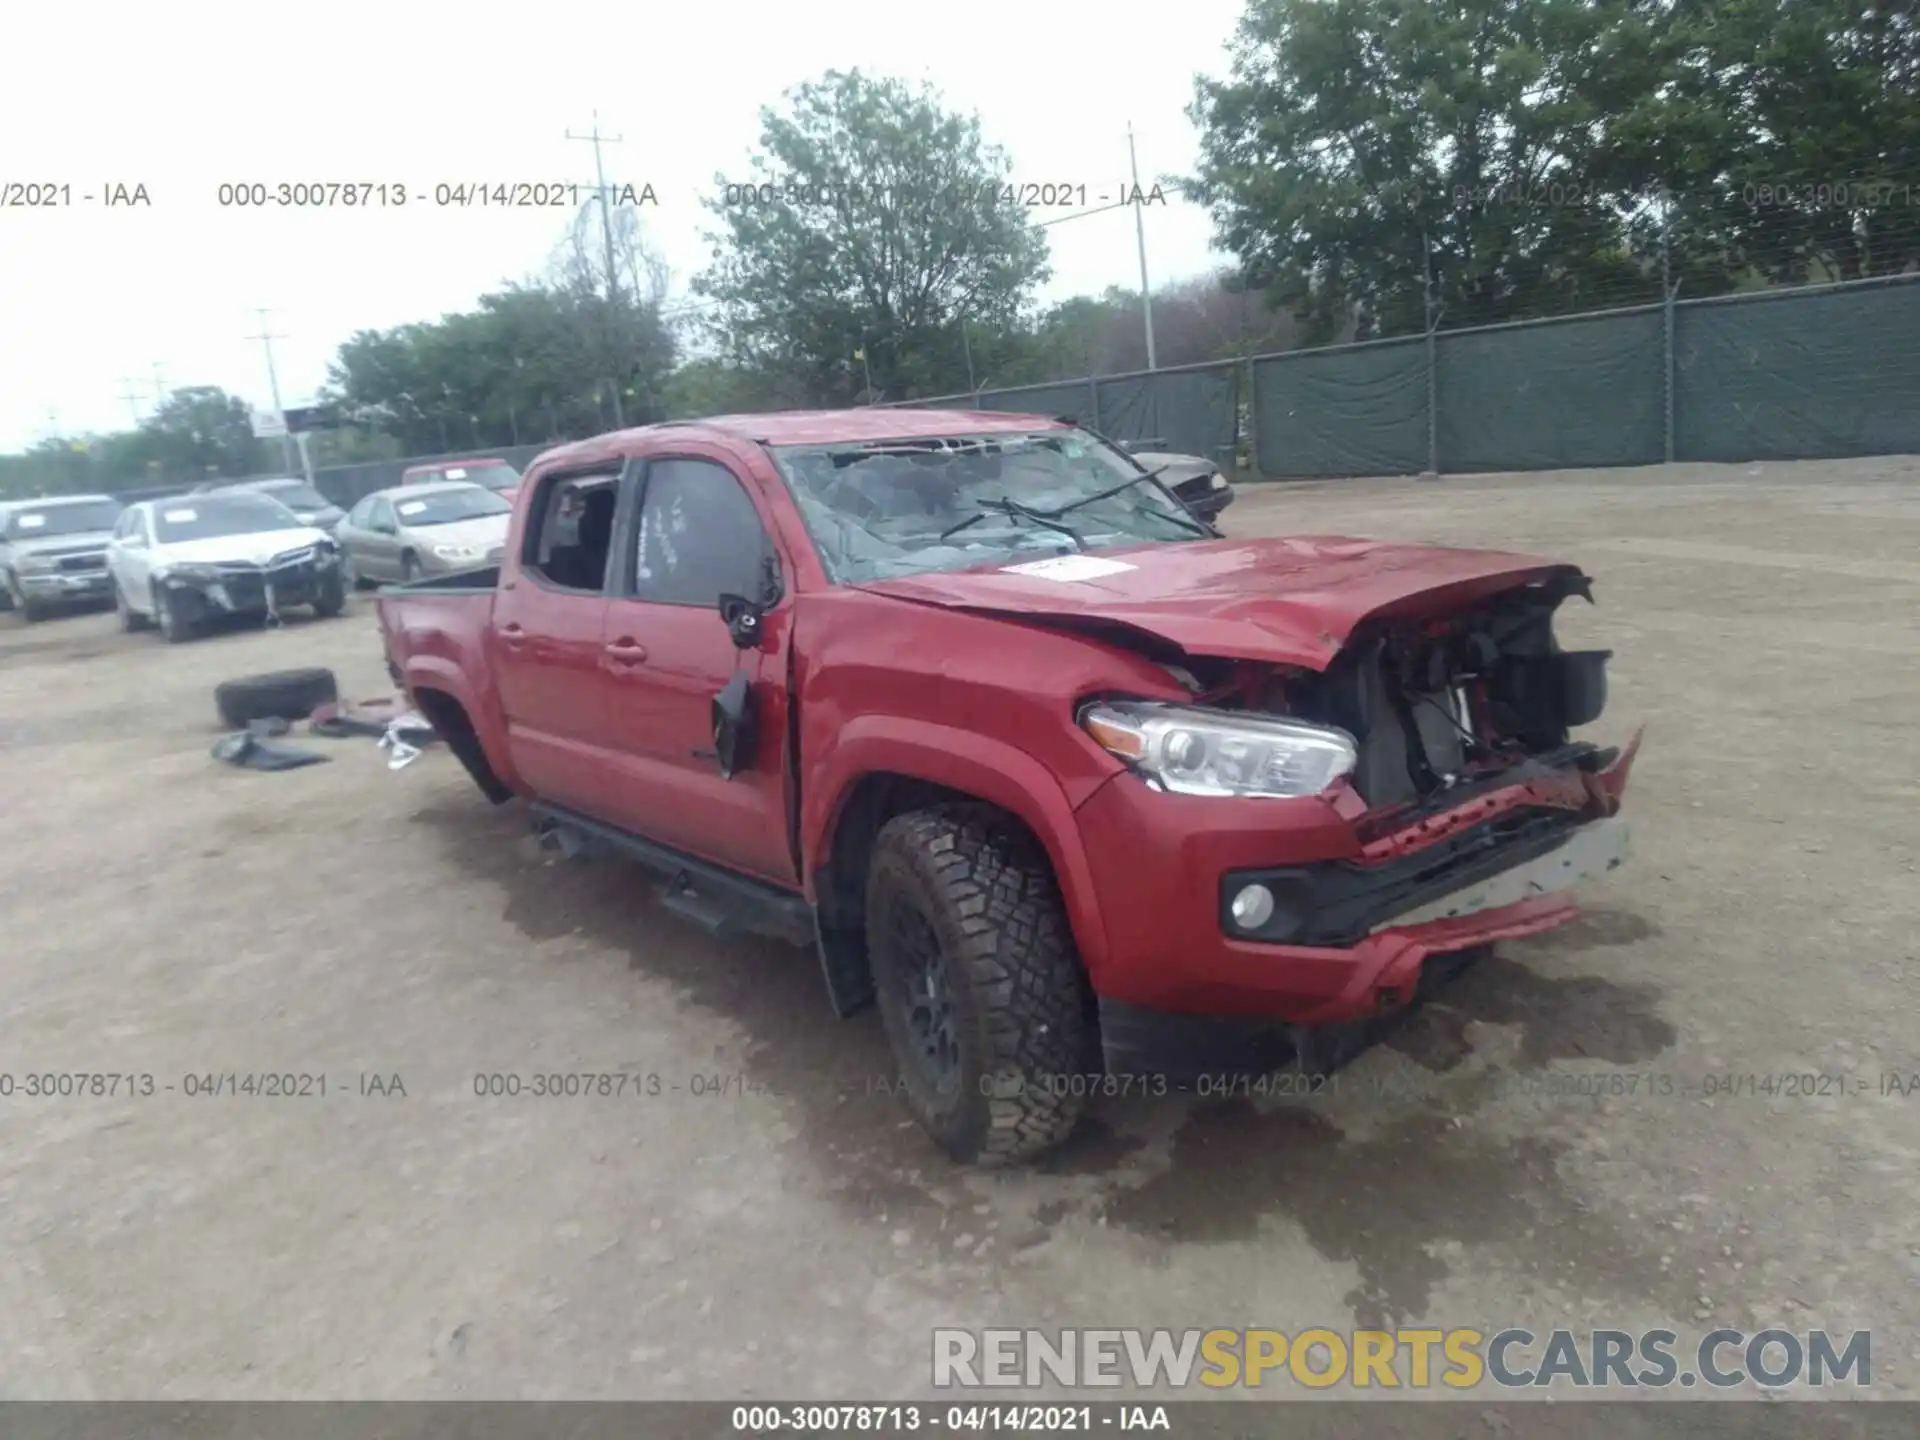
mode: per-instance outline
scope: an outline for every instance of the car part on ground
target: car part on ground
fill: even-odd
[[[404,713],[404,704],[397,696],[345,704],[336,701],[323,703],[312,712],[309,728],[311,733],[329,738],[379,738],[387,733],[396,716]]]
[[[431,725],[417,712],[410,711],[393,719],[378,740],[378,747],[388,753],[388,769],[395,770],[404,768],[419,758],[425,747],[436,738]]]
[[[277,731],[266,722],[256,721],[253,725],[221,737],[211,749],[212,757],[232,766],[268,772],[288,770],[330,761],[329,756],[295,746],[274,743],[272,736],[285,733],[284,722]]]
[[[214,691],[217,711],[224,725],[240,730],[256,719],[275,718],[291,721],[306,720],[323,705],[339,701],[339,692],[335,673],[323,667],[307,667],[239,677],[219,684]]]

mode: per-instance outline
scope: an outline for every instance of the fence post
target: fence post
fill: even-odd
[[[1675,460],[1675,298],[1678,287],[1670,281],[1671,202],[1669,197],[1663,222],[1661,242],[1663,313],[1664,386],[1663,446],[1665,464],[1672,465]]]
[[[1437,327],[1439,310],[1435,302],[1433,278],[1434,260],[1429,238],[1423,231],[1424,295],[1426,318],[1426,366],[1428,449],[1428,466],[1425,478],[1439,479],[1437,429]]]
[[[1100,433],[1104,433],[1099,410],[1099,396],[1098,377],[1090,374],[1088,378],[1089,414],[1088,428]]]

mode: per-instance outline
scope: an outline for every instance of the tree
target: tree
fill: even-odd
[[[1047,277],[1045,237],[1018,208],[994,202],[1012,167],[1004,151],[984,142],[978,118],[946,112],[931,88],[854,72],[833,72],[788,92],[786,114],[763,108],[761,148],[752,158],[754,191],[728,187],[708,206],[719,219],[712,264],[694,286],[717,303],[710,323],[725,356],[736,365],[779,374],[799,383],[820,404],[965,390],[971,327],[989,333],[1019,329],[1035,286]]]
[[[1712,273],[1688,275],[1692,292],[1744,282],[1790,283],[1899,274],[1920,263],[1920,189],[1911,182],[1920,148],[1920,28],[1911,5],[1865,0],[1671,0],[1648,28],[1648,50],[1662,80],[1624,97],[1608,155],[1616,180],[1666,193],[1673,252],[1694,268],[1712,266]]]
[[[555,253],[550,269],[550,289],[563,299],[579,325],[576,335],[580,360],[598,377],[617,423],[644,424],[661,416],[666,378],[672,370],[676,353],[675,337],[662,314],[672,275],[662,256],[647,240],[637,206],[611,197],[604,221],[599,198],[581,207]]]
[[[1628,249],[1619,196],[1594,184],[1588,162],[1607,137],[1597,91],[1648,82],[1647,12],[1620,0],[1252,0],[1232,42],[1230,79],[1201,81],[1190,114],[1202,131],[1201,160],[1188,192],[1210,208],[1221,242],[1238,257],[1249,281],[1307,322],[1311,338],[1328,339],[1350,318],[1361,335],[1401,333],[1423,327],[1429,274],[1451,324],[1470,324],[1619,303],[1658,295],[1658,276]],[[1637,57],[1642,67],[1622,76],[1620,62]]]

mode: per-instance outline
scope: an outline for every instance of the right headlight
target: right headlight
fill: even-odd
[[[1285,719],[1151,702],[1113,702],[1093,704],[1082,713],[1081,724],[1100,745],[1166,791],[1191,795],[1293,798],[1316,795],[1353,770],[1357,762],[1356,742],[1344,731]]]

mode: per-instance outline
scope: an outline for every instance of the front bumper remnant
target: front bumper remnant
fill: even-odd
[[[1343,797],[1279,806],[1227,806],[1148,790],[1121,777],[1095,793],[1078,812],[1106,945],[1090,962],[1109,1067],[1118,1073],[1151,1071],[1216,1052],[1224,1059],[1252,1037],[1288,1050],[1301,1027],[1336,1027],[1393,1012],[1413,1003],[1429,961],[1557,928],[1578,915],[1564,891],[1617,866],[1627,854],[1628,828],[1616,815],[1638,738],[1623,752],[1591,750],[1557,766],[1539,765],[1448,804],[1396,819],[1354,808]],[[1275,902],[1257,930],[1237,928],[1230,902],[1238,886],[1266,884]],[[1276,868],[1274,858],[1323,855]]]

